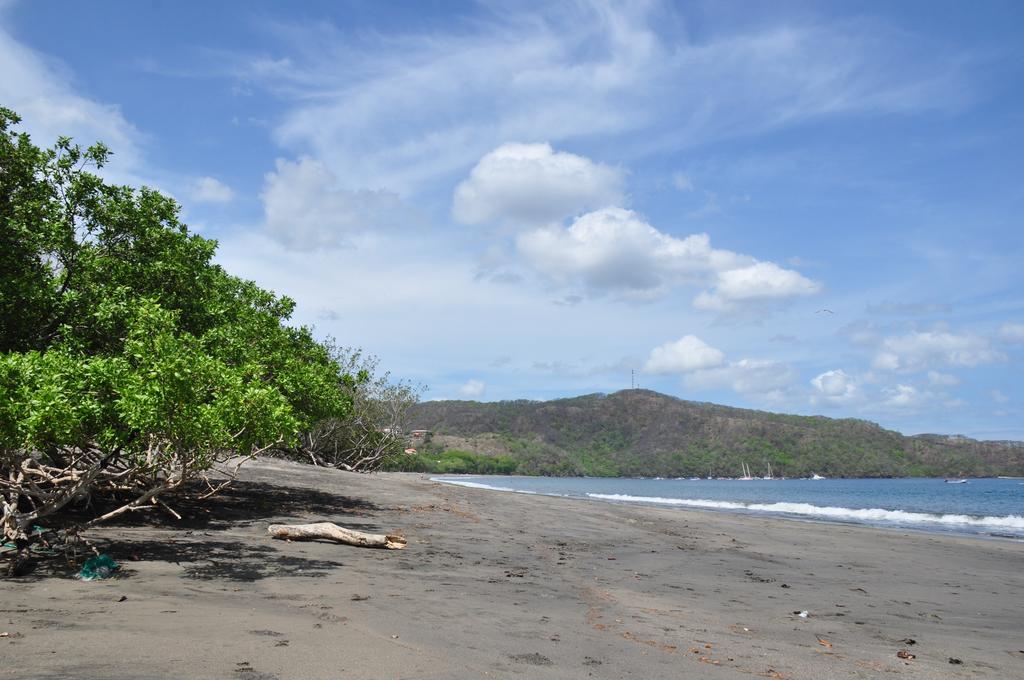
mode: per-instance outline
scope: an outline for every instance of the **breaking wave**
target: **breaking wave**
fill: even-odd
[[[960,514],[935,514],[875,508],[862,509],[838,507],[820,506],[804,503],[779,502],[775,503],[747,503],[711,500],[651,497],[616,494],[587,493],[587,497],[603,500],[700,508],[759,512],[844,521],[872,523],[889,523],[905,525],[920,525],[982,528],[1024,531],[1024,517],[1018,515],[978,517]]]
[[[451,485],[490,490],[534,495],[538,495],[537,492],[510,488],[485,484],[466,480],[432,477],[430,481],[440,482]]]

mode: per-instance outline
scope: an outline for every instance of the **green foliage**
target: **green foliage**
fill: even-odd
[[[329,341],[326,348],[330,357],[343,373],[342,390],[350,405],[350,413],[345,417],[331,417],[320,420],[311,428],[301,433],[297,445],[283,447],[281,451],[284,455],[326,466],[353,471],[373,471],[381,468],[389,458],[401,455],[406,446],[405,433],[408,428],[408,413],[419,399],[420,387],[403,381],[393,381],[388,373],[378,373],[378,358],[364,354],[361,350],[337,347]]]
[[[325,418],[346,418],[353,403],[341,367],[307,329],[286,325],[295,303],[230,275],[212,262],[217,242],[193,234],[178,220],[179,205],[154,190],[110,185],[87,169],[102,167],[110,153],[102,144],[83,149],[64,137],[45,151],[12,128],[20,121],[12,111],[0,109],[0,472],[5,479],[25,465],[39,469],[39,481],[51,485],[37,493],[10,481],[3,483],[5,532],[14,535],[20,526],[102,486],[102,479],[116,479],[119,490],[173,486],[228,456],[295,439],[297,433]],[[93,489],[62,485],[50,470],[73,470],[95,481]]]
[[[519,470],[516,460],[508,456],[487,456],[460,450],[449,450],[442,452],[425,452],[413,454],[406,454],[389,458],[385,464],[384,469],[391,471],[420,472],[434,474],[516,474]]]
[[[767,474],[769,463],[775,476],[804,477],[816,473],[832,477],[944,476],[1024,474],[1024,445],[1010,442],[985,442],[931,435],[907,437],[862,420],[786,415],[685,401],[645,390],[628,390],[609,395],[591,395],[545,402],[515,401],[482,404],[467,401],[427,402],[414,409],[413,427],[432,429],[440,435],[458,437],[470,447],[502,441],[506,453],[518,462],[522,474],[608,476],[738,476],[745,462],[756,476]]]

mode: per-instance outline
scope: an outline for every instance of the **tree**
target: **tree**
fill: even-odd
[[[377,374],[378,358],[364,354],[358,349],[334,347],[333,343],[328,343],[329,352],[344,376],[343,388],[351,403],[351,412],[345,417],[326,418],[300,435],[298,446],[284,450],[287,456],[310,461],[314,464],[352,471],[372,471],[381,469],[390,457],[402,454],[406,446],[409,412],[418,401],[422,387],[403,381],[392,381],[389,373]]]
[[[102,168],[111,153],[102,144],[83,149],[65,137],[45,151],[13,127],[21,120],[12,111],[0,108],[0,497],[4,538],[24,542],[33,523],[73,503],[88,503],[95,493],[118,499],[117,508],[92,520],[97,522],[120,513],[162,504],[161,495],[205,474],[217,463],[297,441],[297,435],[325,419],[344,420],[352,411],[351,378],[307,329],[286,325],[295,303],[231,275],[212,262],[217,242],[193,234],[178,220],[179,205],[154,190],[110,185],[90,170]]]

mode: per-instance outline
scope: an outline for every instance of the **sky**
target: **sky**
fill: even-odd
[[[49,145],[63,133],[86,145],[102,139],[116,154],[103,173],[112,182],[155,187],[175,197],[190,228],[219,242],[217,261],[230,271],[298,301],[294,321],[377,356],[393,376],[426,385],[425,399],[547,399],[640,386],[687,399],[784,412],[868,419],[905,433],[960,433],[983,439],[1024,439],[1024,4],[1015,1],[955,2],[394,2],[146,1],[0,0],[0,104],[18,112],[37,145]]]

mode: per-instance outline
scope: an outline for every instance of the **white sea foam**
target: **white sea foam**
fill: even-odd
[[[977,517],[959,514],[935,514],[873,508],[866,509],[820,506],[804,503],[746,503],[699,499],[688,499],[588,493],[588,497],[604,500],[715,509],[740,510],[860,522],[883,522],[907,525],[922,524],[931,525],[966,526],[981,528],[994,528],[1024,531],[1024,517],[1018,515]]]
[[[458,486],[496,491],[519,493],[533,495],[538,495],[537,492],[510,488],[485,484],[466,480],[434,477],[429,479],[432,481]]]

